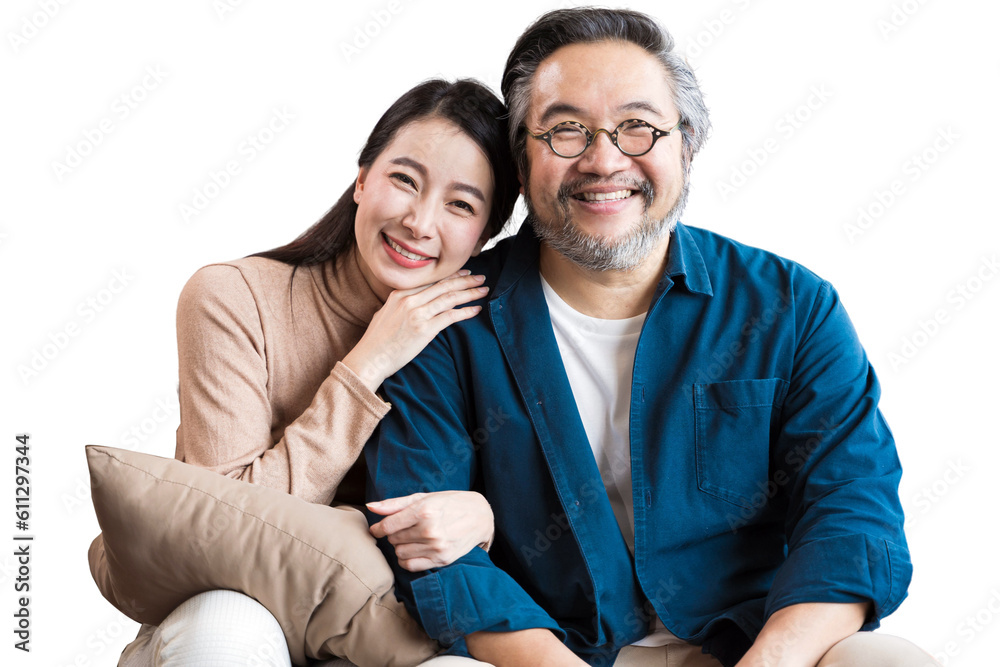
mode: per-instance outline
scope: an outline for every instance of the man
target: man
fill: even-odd
[[[479,489],[493,506],[497,533],[489,553],[477,548],[449,566],[416,576],[405,568],[420,553],[399,553],[380,541],[397,574],[398,593],[428,632],[452,650],[497,665],[801,665],[867,664],[934,665],[929,657],[906,641],[856,631],[872,629],[904,599],[911,572],[897,490],[901,470],[891,435],[877,407],[879,385],[832,286],[793,262],[677,222],[687,199],[690,165],[710,126],[694,76],[656,21],[636,12],[577,8],[548,13],[525,31],[508,59],[503,81],[514,150],[530,217],[519,233],[470,265],[492,288],[481,316],[446,329],[415,361],[383,386],[393,408],[366,452],[373,498],[449,489]],[[372,527],[375,535],[406,518],[397,514]]]

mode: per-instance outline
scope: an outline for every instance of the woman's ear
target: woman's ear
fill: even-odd
[[[367,167],[363,166],[359,168],[358,176],[356,180],[353,198],[355,203],[359,204],[363,190],[364,184],[368,171]]]

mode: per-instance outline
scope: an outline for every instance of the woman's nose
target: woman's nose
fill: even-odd
[[[433,213],[429,210],[427,206],[417,205],[402,219],[402,224],[410,231],[414,238],[426,238],[431,237],[434,225]]]

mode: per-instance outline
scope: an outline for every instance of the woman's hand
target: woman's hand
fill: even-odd
[[[493,514],[489,504],[480,493],[467,491],[443,491],[431,493],[420,493],[366,504],[369,510],[388,517],[370,527],[371,533],[377,538],[386,537],[394,547],[400,566],[409,571],[415,572],[450,564],[477,546],[492,541],[494,527]]]
[[[428,286],[392,292],[381,309],[376,312],[362,339],[342,361],[374,392],[384,380],[410,361],[442,330],[453,323],[473,317],[480,312],[481,306],[458,308],[454,306],[484,297],[489,289],[483,286],[484,276],[474,275],[465,269]]]

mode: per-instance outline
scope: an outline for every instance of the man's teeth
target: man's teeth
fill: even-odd
[[[414,260],[425,260],[430,258],[413,253],[403,248],[397,244],[390,238],[385,236],[387,243],[397,252],[407,258]]]
[[[581,193],[584,200],[587,201],[604,201],[617,200],[627,198],[632,195],[632,190],[626,189],[613,192],[602,193],[592,192],[585,192]]]

